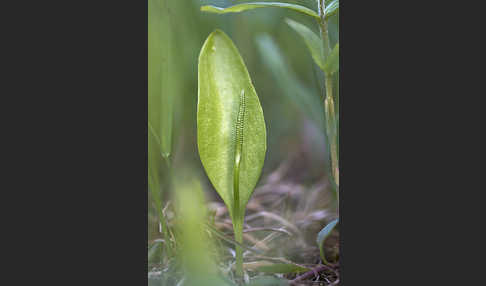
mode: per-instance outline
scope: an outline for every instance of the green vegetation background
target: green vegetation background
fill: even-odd
[[[310,186],[323,178],[327,177],[328,164],[323,125],[323,74],[313,61],[310,54],[301,37],[285,23],[284,18],[290,18],[306,25],[318,34],[318,24],[311,18],[288,9],[271,8],[257,9],[240,13],[219,15],[201,12],[199,7],[210,4],[225,7],[246,1],[208,0],[169,0],[169,17],[165,17],[161,4],[162,0],[148,0],[149,28],[149,122],[156,136],[149,136],[149,162],[155,171],[151,175],[151,185],[158,185],[163,194],[162,206],[174,195],[170,191],[170,179],[189,170],[199,181],[208,201],[220,200],[207,178],[199,158],[196,141],[197,63],[199,52],[206,37],[215,29],[221,29],[233,40],[245,62],[262,105],[267,129],[267,152],[261,180],[277,169],[284,162],[296,158],[301,164],[295,168],[294,179],[305,186]],[[150,242],[159,237],[157,220],[158,216],[153,195],[149,193],[148,237]],[[338,41],[339,15],[330,18],[331,48]],[[299,4],[317,11],[316,0],[284,1]],[[153,64],[168,59],[165,70]],[[170,167],[162,158],[169,154]],[[158,148],[159,144],[164,145],[167,152]],[[168,129],[173,136],[166,136]]]

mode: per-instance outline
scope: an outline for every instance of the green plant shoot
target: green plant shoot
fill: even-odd
[[[316,0],[318,7],[317,12],[304,6],[281,2],[256,2],[242,3],[225,8],[208,5],[201,7],[201,11],[220,14],[229,13],[237,13],[259,8],[265,8],[274,7],[290,9],[302,13],[315,19],[319,25],[320,31],[320,37],[307,27],[293,20],[286,19],[287,24],[303,38],[315,62],[324,72],[324,78],[326,89],[324,105],[324,112],[326,116],[326,133],[329,144],[329,151],[331,159],[331,172],[338,196],[339,196],[339,183],[338,134],[338,116],[335,111],[337,108],[334,98],[334,86],[338,84],[333,83],[332,75],[339,69],[339,43],[331,50],[328,32],[328,19],[339,12],[339,0]]]
[[[317,239],[316,241],[320,251],[320,255],[322,260],[324,264],[328,264],[327,260],[326,260],[324,252],[324,243],[326,239],[339,221],[338,219],[335,219],[325,226],[318,234]]]
[[[246,205],[259,179],[264,162],[266,150],[266,130],[263,113],[259,100],[244,62],[237,49],[229,37],[220,30],[215,30],[207,38],[201,49],[198,66],[197,140],[200,159],[210,181],[228,208],[233,224],[235,241],[242,243],[243,225]],[[243,263],[242,248],[236,245],[236,271],[238,276],[243,276]]]

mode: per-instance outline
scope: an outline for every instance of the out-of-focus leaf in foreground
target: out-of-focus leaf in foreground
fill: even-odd
[[[198,181],[191,178],[185,180],[180,179],[176,182],[175,187],[176,200],[178,223],[176,224],[179,235],[177,242],[181,244],[179,257],[182,262],[188,282],[205,277],[207,278],[216,276],[217,268],[215,261],[215,256],[214,246],[208,236],[205,226],[207,219],[207,211],[203,191]],[[192,286],[197,284],[188,283]]]
[[[226,8],[218,7],[211,5],[202,6],[201,11],[221,14],[228,13],[236,13],[258,8],[274,7],[285,8],[300,12],[313,17],[319,19],[319,15],[314,11],[306,7],[300,5],[287,3],[275,2],[251,2],[249,3],[243,3],[232,6]]]
[[[327,260],[325,258],[323,246],[326,238],[327,238],[338,222],[338,219],[335,219],[325,226],[318,234],[317,239],[317,243],[319,247],[320,251],[320,255],[324,263],[327,263]]]
[[[324,65],[325,61],[323,51],[323,44],[321,38],[310,29],[304,25],[288,18],[284,19],[288,25],[302,37],[306,45],[311,53],[312,57],[318,66],[324,71]]]

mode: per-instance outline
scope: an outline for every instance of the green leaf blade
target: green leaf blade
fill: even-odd
[[[324,120],[322,108],[322,103],[320,98],[317,94],[317,91],[306,86],[300,82],[297,76],[289,64],[286,62],[283,54],[276,42],[267,34],[263,34],[256,37],[256,41],[261,57],[263,64],[269,68],[275,80],[280,82],[281,93],[297,106],[300,111],[311,118],[319,128],[323,128]]]
[[[325,7],[325,16],[326,20],[330,17],[337,13],[339,9],[339,0],[334,0]]]
[[[331,52],[328,59],[326,61],[324,68],[325,72],[329,73],[331,75],[333,74],[339,70],[339,43],[337,43]]]
[[[204,168],[211,182],[228,207],[230,214],[234,217],[234,209],[233,184],[236,149],[236,138],[237,118],[240,107],[240,95],[244,90],[245,100],[245,119],[242,131],[243,140],[239,173],[239,188],[240,212],[238,216],[242,217],[247,203],[258,181],[264,161],[266,150],[266,130],[262,108],[248,72],[242,58],[230,38],[220,30],[216,30],[208,36],[201,50],[199,58],[198,75],[197,135],[199,155]]]
[[[319,247],[321,257],[324,263],[327,263],[327,260],[325,259],[323,245],[326,239],[339,221],[338,219],[335,219],[325,226],[318,234],[317,239],[317,243]]]
[[[226,8],[218,7],[211,5],[202,6],[200,9],[205,12],[210,12],[219,14],[232,13],[237,13],[253,9],[259,8],[274,7],[285,8],[300,12],[313,17],[319,19],[319,15],[314,11],[306,7],[299,5],[287,3],[275,2],[253,2],[249,3],[243,3],[232,6]]]
[[[286,18],[285,20],[288,25],[303,38],[305,43],[309,50],[315,63],[323,70],[324,70],[325,63],[323,49],[323,45],[322,41],[319,36],[306,26],[293,20]]]
[[[158,147],[164,158],[168,158],[172,151],[174,97],[171,90],[171,80],[169,76],[171,69],[171,61],[172,35],[170,23],[169,5],[170,1],[160,1],[150,0],[148,4],[149,5],[148,22],[148,121],[155,132],[155,137],[159,138]]]

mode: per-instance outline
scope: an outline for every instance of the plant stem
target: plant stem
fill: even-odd
[[[320,26],[321,37],[323,41],[324,57],[326,59],[327,59],[330,53],[330,43],[329,39],[328,34],[327,22],[325,18],[325,0],[320,0],[319,10],[320,20],[319,22]]]
[[[325,81],[326,87],[326,93],[327,95],[324,103],[326,116],[327,129],[328,137],[330,148],[330,153],[332,168],[332,175],[337,187],[339,187],[339,166],[337,146],[337,125],[334,100],[332,94],[333,89],[332,80],[330,77],[326,77]]]
[[[243,218],[240,214],[239,188],[239,155],[238,153],[234,170],[234,195],[233,218],[233,223],[234,235],[235,241],[241,244],[243,241]],[[243,258],[242,253],[243,255],[242,249],[239,245],[235,245],[236,269],[236,277],[243,277]]]
[[[338,205],[339,203],[339,161],[337,145],[338,140],[337,139],[338,134],[334,100],[333,95],[333,87],[332,76],[326,72],[324,72],[324,78],[326,90],[324,106],[326,118],[326,129],[331,160],[331,171],[333,179],[337,189]],[[324,58],[328,59],[331,52],[327,23],[325,12],[325,0],[318,0],[319,11],[320,19],[319,23],[321,36],[323,43],[323,48]]]
[[[239,199],[239,164],[236,164],[235,168],[234,181],[234,200],[233,223],[234,235],[235,241],[241,244],[243,240],[243,231],[242,233],[243,225],[243,220],[240,216],[240,212],[239,208],[240,204]],[[235,245],[236,269],[236,276],[241,277],[243,276],[243,264],[242,249],[239,245]]]
[[[240,278],[243,277],[243,250],[240,245],[235,245],[236,267],[236,276]],[[235,218],[235,220],[233,224],[235,241],[241,244],[243,243],[243,220],[239,218]]]

